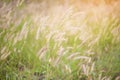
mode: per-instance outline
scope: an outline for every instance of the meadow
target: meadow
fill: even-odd
[[[36,1],[28,0],[1,0],[0,3],[0,80],[120,80],[120,13],[119,0],[117,0],[108,4],[104,2],[99,3],[95,4],[91,2],[72,2],[75,0],[66,0],[62,1],[58,0],[54,1],[50,0],[49,1],[45,0],[34,0]],[[100,0],[103,1],[105,0]]]

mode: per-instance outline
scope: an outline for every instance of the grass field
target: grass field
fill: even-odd
[[[50,0],[48,3],[47,0],[41,1],[23,0],[13,1],[9,0],[1,0],[0,3],[0,80],[120,80],[120,14],[119,16],[120,9],[119,5],[120,1],[113,2],[106,4],[102,2],[100,3],[94,4],[87,2],[71,2],[65,0],[67,2],[57,0],[53,2],[54,1]],[[111,0],[107,0],[108,2]]]

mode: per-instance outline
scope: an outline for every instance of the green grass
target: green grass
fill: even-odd
[[[43,16],[39,17],[42,19],[38,19],[38,22],[33,19],[38,17],[35,17],[33,15],[24,17],[23,20],[21,17],[17,23],[17,19],[13,24],[12,20],[8,28],[6,28],[0,27],[0,80],[32,80],[32,79],[36,80],[40,79],[41,80],[91,80],[101,80],[105,78],[104,80],[112,80],[113,77],[118,73],[120,73],[120,35],[119,37],[120,31],[119,32],[120,26],[120,21],[119,17],[115,17],[110,15],[106,16],[104,15],[100,16],[97,21],[95,20],[91,20],[94,18],[94,14],[92,15],[88,12],[81,21],[82,15],[77,15],[81,17],[77,20],[76,17],[70,16],[75,14],[78,12],[74,12],[74,8],[70,9],[67,9],[69,10],[65,12],[67,13],[57,14],[53,17],[49,15],[48,14],[49,17],[47,18]],[[58,17],[57,22],[54,22],[54,17]],[[20,10],[24,9],[24,7],[20,9]],[[104,20],[104,16],[105,18],[107,20]]]

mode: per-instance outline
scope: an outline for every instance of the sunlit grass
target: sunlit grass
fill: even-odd
[[[22,6],[22,2],[18,2],[17,6],[10,9],[9,10],[10,2],[8,6],[5,5],[0,9],[8,11],[6,14],[3,10],[0,15],[1,20],[0,31],[0,79],[3,80],[32,80],[30,79],[39,80],[78,80],[112,80],[115,76],[115,78],[120,76],[115,74],[120,73],[120,62],[119,64],[120,58],[120,20],[118,10],[114,11],[114,9],[118,9],[114,6],[112,8],[106,5],[94,6],[88,5],[88,7],[84,7],[86,10],[80,9],[76,9],[76,5],[58,5],[50,6],[48,9],[44,6],[47,4],[43,2],[39,3],[32,3]],[[40,6],[41,6],[46,9],[41,9]],[[109,12],[105,10],[110,9]],[[33,11],[30,9],[33,8]],[[5,17],[5,20],[2,19]]]

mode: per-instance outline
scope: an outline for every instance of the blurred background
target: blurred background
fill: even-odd
[[[120,0],[0,0],[0,80],[120,80],[120,13]]]

